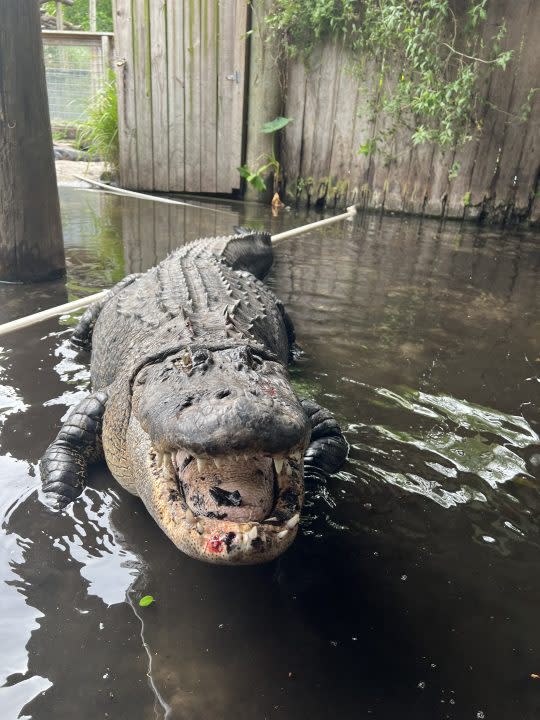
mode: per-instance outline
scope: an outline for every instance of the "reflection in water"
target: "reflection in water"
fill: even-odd
[[[299,538],[283,559],[263,567],[230,569],[205,566],[177,553],[137,501],[118,488],[103,465],[96,468],[82,500],[61,514],[51,513],[40,501],[36,463],[68,409],[89,388],[88,361],[69,347],[70,317],[25,330],[3,341],[0,398],[0,501],[4,534],[1,545],[2,717],[79,718],[293,718],[368,717],[430,720],[437,718],[535,719],[540,716],[540,698],[531,673],[539,673],[537,632],[539,479],[540,253],[537,236],[409,220],[371,217],[279,244],[269,283],[291,311],[304,352],[291,372],[297,391],[326,405],[339,417],[352,448],[348,464],[327,486],[310,488]],[[306,221],[290,214],[273,220],[240,205],[220,206],[221,214],[71,190],[63,195],[69,281],[28,290],[9,286],[3,308],[5,318],[109,285],[125,273],[142,271],[184,240],[228,232],[233,224],[290,225]],[[138,608],[138,598],[148,593],[157,597],[154,606]]]

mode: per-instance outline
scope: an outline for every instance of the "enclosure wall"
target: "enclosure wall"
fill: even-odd
[[[288,62],[285,114],[295,120],[286,128],[283,158],[289,199],[341,207],[359,201],[372,208],[440,216],[475,218],[480,215],[502,221],[510,217],[540,220],[540,200],[537,195],[540,166],[540,93],[533,94],[532,109],[524,120],[520,120],[530,90],[537,87],[540,74],[540,3],[536,0],[491,0],[484,32],[487,40],[496,34],[502,21],[506,21],[508,29],[504,45],[515,50],[507,71],[497,70],[480,87],[486,102],[480,122],[482,130],[479,137],[457,150],[442,150],[427,144],[413,146],[408,130],[398,131],[391,144],[381,154],[361,155],[358,148],[367,145],[389,123],[384,114],[373,115],[368,102],[381,77],[380,68],[367,60],[365,77],[361,82],[347,69],[351,64],[347,51],[342,44],[327,44],[318,48],[307,68],[300,59]]]

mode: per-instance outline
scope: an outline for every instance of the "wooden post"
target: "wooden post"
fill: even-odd
[[[91,32],[97,32],[96,11],[96,0],[89,0],[89,28]]]
[[[60,0],[56,0],[56,26],[57,30],[62,31],[63,29],[63,5]]]
[[[108,35],[102,35],[101,40],[102,67],[102,73],[104,82],[108,81],[108,75],[111,68],[110,43],[110,39]]]
[[[39,7],[36,0],[0,0],[0,139],[0,279],[29,281],[46,279],[65,274],[65,264],[57,185],[54,163],[42,44]]]
[[[246,164],[253,169],[262,164],[260,157],[270,153],[272,148],[272,135],[262,134],[261,129],[264,124],[280,115],[283,103],[280,81],[279,52],[276,41],[272,39],[271,31],[266,27],[265,16],[273,8],[273,0],[255,0],[251,3],[252,13],[252,30],[251,37],[248,106]],[[246,189],[246,198],[255,200],[270,199],[273,193],[270,186],[264,196],[249,185]]]

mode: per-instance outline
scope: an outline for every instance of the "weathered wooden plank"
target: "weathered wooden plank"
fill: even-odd
[[[169,187],[171,191],[181,192],[185,191],[185,168],[184,121],[185,117],[184,74],[184,3],[176,0],[169,0],[167,4],[167,53],[168,83],[167,87],[168,95],[168,142],[169,160],[168,164],[169,178]]]
[[[234,81],[234,54],[229,39],[233,35],[235,14],[234,9],[236,4],[234,0],[219,0],[217,9],[218,13],[218,80],[217,95],[218,99],[217,116],[217,155],[216,159],[217,179],[217,191],[221,193],[230,193],[229,176],[229,150],[231,142],[232,126],[232,94],[231,87]]]
[[[303,136],[305,116],[306,88],[306,73],[304,64],[296,61],[289,61],[287,69],[287,92],[285,102],[285,116],[292,118],[292,122],[284,129],[282,147],[282,162],[287,184],[287,196],[290,201],[296,200],[298,187],[297,182],[300,176],[301,161],[303,153]]]
[[[407,213],[420,214],[424,212],[424,206],[428,196],[431,177],[430,171],[432,167],[434,153],[434,149],[431,145],[425,144],[414,146],[411,150],[407,175],[402,184],[402,211]]]
[[[343,48],[343,43],[337,44],[326,44],[323,50],[320,67],[319,81],[316,102],[315,123],[317,135],[316,152],[314,146],[311,167],[311,173],[314,179],[314,196],[315,200],[325,196],[328,186],[333,144],[334,140],[335,118],[338,111],[337,101],[341,71]]]
[[[201,190],[206,193],[217,193],[217,133],[216,129],[217,117],[217,68],[218,30],[217,3],[213,0],[201,0],[201,82],[203,90],[201,94]]]
[[[435,147],[431,159],[431,164],[428,170],[428,181],[426,184],[426,193],[424,207],[424,214],[439,217],[445,216],[450,183],[449,172],[454,161],[455,151]],[[421,170],[422,174],[426,170]]]
[[[471,200],[475,205],[489,199],[491,205],[500,202],[494,195],[496,182],[500,169],[501,158],[504,148],[508,117],[507,113],[511,103],[515,79],[513,62],[506,72],[500,69],[494,71],[490,95],[490,104],[494,106],[487,111],[477,158],[471,180]],[[505,47],[518,49],[530,0],[512,5],[512,15],[507,14],[508,31],[504,41]],[[485,30],[491,30],[491,34],[495,35],[508,7],[506,0],[492,0],[489,7]]]
[[[480,138],[476,136],[470,141],[457,149],[453,159],[454,169],[458,175],[450,182],[446,208],[448,216],[455,218],[466,217],[470,218],[478,216],[482,211],[482,203],[472,204],[471,186],[473,173],[481,146]],[[479,69],[480,74],[477,81],[478,92],[482,100],[480,106],[483,112],[478,122],[483,126],[486,110],[492,100],[493,77],[490,66],[482,64]],[[491,46],[493,31],[492,23],[485,23],[483,30],[483,44],[487,47]]]
[[[137,136],[138,188],[145,190],[154,190],[154,168],[152,122],[152,88],[150,34],[150,0],[132,0],[132,19],[133,41],[135,98],[135,111]]]
[[[153,186],[155,190],[169,191],[169,182],[168,87],[167,18],[167,10],[168,0],[154,0],[149,4],[150,18],[150,26],[148,30],[150,34],[151,103],[152,107],[152,136],[154,179]]]
[[[242,140],[244,101],[244,88],[246,67],[245,56],[245,40],[247,28],[247,4],[241,0],[219,0],[218,72],[217,161],[217,191],[221,193],[229,193],[240,185],[240,177],[237,170],[242,158]]]
[[[244,0],[236,0],[234,27],[234,32],[232,37],[233,47],[233,61],[234,67],[239,73],[239,82],[234,82],[232,90],[232,123],[231,144],[229,158],[229,192],[240,188],[240,178],[237,168],[241,163],[243,151],[244,125],[244,103],[245,79],[247,70],[246,59],[246,35],[248,27],[248,3]]]
[[[369,169],[373,159],[372,155],[361,152],[361,147],[366,147],[373,141],[376,123],[376,117],[373,113],[370,104],[372,93],[376,90],[379,80],[379,66],[374,62],[370,61],[366,63],[364,71],[359,79],[358,92],[355,100],[356,114],[353,133],[353,151],[351,157],[351,180],[347,203],[363,203],[369,205],[370,193],[368,182]]]
[[[538,49],[540,42],[540,4],[534,0],[529,0],[525,21],[521,27],[522,36],[514,60],[515,83],[508,111],[505,139],[498,176],[494,188],[494,194],[498,203],[507,204],[509,210],[517,198],[517,187],[530,187],[534,184],[540,161],[534,150],[538,148],[540,99],[536,93],[531,112],[526,123],[519,120],[530,89],[537,86],[540,73],[540,56]],[[529,203],[529,193],[522,193],[514,210],[520,213],[527,211]]]
[[[201,192],[201,17],[199,0],[189,0],[184,7],[184,47],[185,69],[185,190],[189,192]]]
[[[305,116],[303,138],[302,157],[300,171],[301,176],[308,186],[306,190],[307,196],[311,200],[313,194],[317,189],[312,187],[316,180],[314,173],[314,167],[318,148],[317,119],[317,103],[323,58],[323,47],[315,48],[310,60],[307,74],[306,83]]]
[[[349,55],[344,51],[341,60],[341,68],[339,72],[338,91],[336,102],[336,109],[333,140],[329,174],[332,179],[333,184],[327,197],[327,203],[331,206],[342,207],[346,204],[351,172],[351,165],[355,162],[358,148],[354,146],[354,132],[357,113],[358,85],[358,77],[353,74],[349,66]]]
[[[137,129],[135,107],[135,84],[133,50],[133,39],[131,7],[131,0],[115,0],[113,8],[113,14],[115,34],[115,66],[118,103],[119,145],[120,183],[124,188],[138,189],[137,136]]]

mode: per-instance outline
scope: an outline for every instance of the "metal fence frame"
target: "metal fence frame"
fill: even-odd
[[[98,89],[106,79],[109,69],[113,67],[114,34],[109,32],[62,31],[54,30],[42,30],[42,35],[44,50],[49,47],[73,47],[93,49],[98,59],[97,65],[92,66],[90,71],[96,84],[94,89]],[[74,125],[76,121],[63,120],[54,116],[52,110],[54,106],[54,90],[48,82],[49,104],[51,111],[51,122],[53,126],[69,127]],[[47,56],[45,52],[46,60],[45,64],[48,77],[50,70],[47,66]],[[87,94],[87,98],[90,99],[92,92],[91,88]]]

